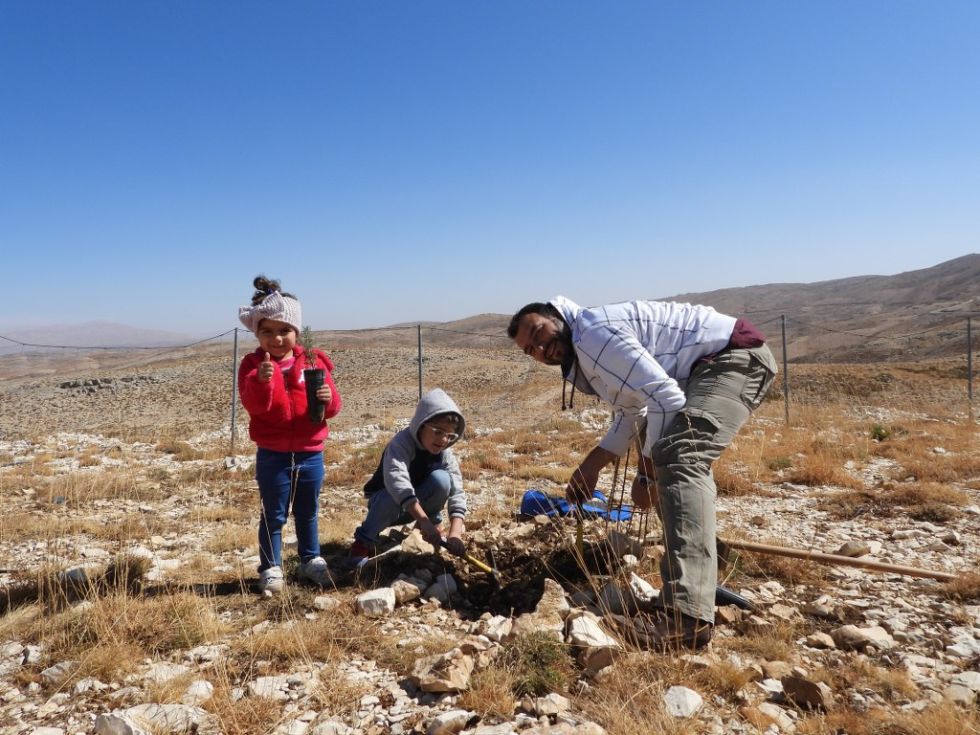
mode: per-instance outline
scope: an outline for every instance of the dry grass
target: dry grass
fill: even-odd
[[[845,492],[832,492],[818,502],[818,507],[835,518],[852,519],[862,515],[886,517],[902,513],[914,519],[943,523],[958,516],[962,507],[972,502],[968,493],[950,486],[934,482],[916,482],[896,483],[890,482],[881,487]]]
[[[807,584],[818,589],[825,587],[830,579],[828,567],[805,560],[771,554],[739,552],[739,560],[734,574],[769,580],[777,580],[785,585]],[[785,544],[785,540],[766,538],[757,542],[764,544],[778,546]]]
[[[883,668],[860,656],[850,656],[838,666],[833,669],[814,673],[814,679],[826,681],[836,692],[847,689],[870,690],[892,701],[915,698],[919,693],[919,688],[909,677],[905,670],[894,668]]]
[[[284,720],[282,704],[272,699],[260,697],[246,697],[236,698],[233,694],[233,690],[237,685],[228,682],[216,687],[212,696],[202,707],[213,715],[221,724],[222,735],[266,735],[278,724]]]
[[[104,681],[111,681],[133,672],[146,657],[179,651],[217,639],[226,632],[227,626],[220,622],[208,600],[184,593],[178,593],[162,597],[145,598],[123,591],[90,600],[90,604],[80,609],[72,608],[52,616],[42,616],[34,622],[30,637],[36,642],[44,642],[48,665],[64,660],[78,661],[71,680],[92,676]]]
[[[663,694],[671,685],[687,683],[677,667],[674,658],[648,654],[636,654],[621,658],[603,678],[601,683],[590,690],[582,703],[583,710],[591,718],[602,725],[610,735],[635,735],[639,733],[656,733],[664,735],[694,735],[702,731],[699,721],[673,718],[665,711]]]
[[[565,693],[575,677],[575,668],[567,647],[547,632],[537,632],[517,636],[504,644],[498,656],[499,665],[510,672],[512,679],[512,692],[517,696],[543,696],[551,692]]]
[[[969,572],[962,575],[955,580],[945,583],[943,589],[946,595],[955,600],[966,603],[976,603],[980,602],[980,572]]]
[[[800,735],[875,735],[975,735],[980,732],[980,715],[947,705],[942,704],[932,706],[921,712],[894,712],[876,708],[866,712],[846,709],[829,713],[804,716],[798,721],[796,731]]]
[[[483,718],[495,716],[509,718],[513,716],[517,701],[514,694],[516,684],[514,675],[508,668],[493,662],[489,666],[475,672],[471,679],[469,689],[462,693],[458,703],[460,707],[477,713]]]
[[[368,446],[356,448],[351,452],[345,452],[343,448],[332,442],[327,442],[324,454],[325,470],[324,486],[362,486],[373,474],[379,465],[384,449],[391,437],[387,436],[382,439]]]
[[[796,641],[802,632],[798,624],[781,621],[769,626],[764,630],[758,631],[750,630],[743,634],[732,638],[718,638],[716,644],[719,648],[732,650],[751,655],[763,660],[772,661],[793,661],[797,650]]]
[[[719,660],[709,667],[691,672],[689,678],[694,688],[705,696],[714,695],[721,697],[730,702],[737,703],[745,686],[755,678],[755,672],[746,667],[738,666],[728,660]]]

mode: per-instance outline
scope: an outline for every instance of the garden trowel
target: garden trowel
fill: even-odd
[[[481,570],[491,575],[496,583],[499,585],[500,581],[499,571],[495,568],[476,558],[468,553],[464,553],[462,557],[464,560]],[[442,548],[449,549],[446,539],[441,539],[440,544]]]

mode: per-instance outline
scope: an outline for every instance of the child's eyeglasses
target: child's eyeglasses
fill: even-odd
[[[451,443],[459,439],[459,434],[455,433],[447,432],[434,426],[429,424],[424,424],[432,433],[437,440],[445,439]]]

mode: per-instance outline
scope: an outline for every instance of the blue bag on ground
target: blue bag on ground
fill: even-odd
[[[533,488],[526,491],[522,499],[520,513],[527,516],[543,515],[552,516],[562,516],[571,514],[575,506],[562,497],[550,496],[539,490]],[[581,507],[584,514],[605,518],[614,521],[621,521],[630,519],[632,515],[632,508],[628,506],[612,509],[608,509],[608,498],[600,491],[596,490],[593,494],[593,503],[584,503]]]

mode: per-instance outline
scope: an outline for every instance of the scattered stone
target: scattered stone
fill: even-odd
[[[832,636],[824,632],[818,631],[806,637],[805,644],[811,648],[824,649],[833,649],[837,647]]]
[[[316,609],[324,611],[333,609],[337,607],[341,604],[339,600],[329,595],[319,595],[314,598],[314,606]]]
[[[676,718],[690,718],[699,712],[704,704],[703,698],[695,691],[683,686],[671,686],[664,695],[664,699],[666,710],[670,715]]]
[[[855,558],[867,555],[871,550],[870,546],[863,541],[852,540],[845,543],[833,553],[836,555]]]
[[[214,688],[213,684],[207,680],[199,679],[190,684],[181,698],[182,703],[188,705],[198,705],[210,699],[213,694]]]
[[[396,598],[394,590],[390,587],[383,587],[365,592],[357,596],[355,603],[357,610],[368,617],[381,617],[389,615],[394,611],[395,607]]]
[[[895,646],[895,640],[889,633],[879,626],[873,626],[862,628],[852,625],[845,625],[832,631],[831,635],[838,648],[863,651],[870,647],[882,650],[889,650]]]
[[[796,675],[782,677],[783,693],[788,700],[802,709],[829,711],[833,705],[833,692],[825,682],[818,682]]]
[[[453,735],[461,731],[479,717],[476,714],[466,710],[456,709],[441,713],[434,718],[430,723],[426,731],[427,735]]]
[[[464,654],[457,648],[447,653],[421,658],[416,660],[410,677],[414,685],[426,692],[460,692],[468,689],[470,677],[474,669],[474,662],[472,657]]]

